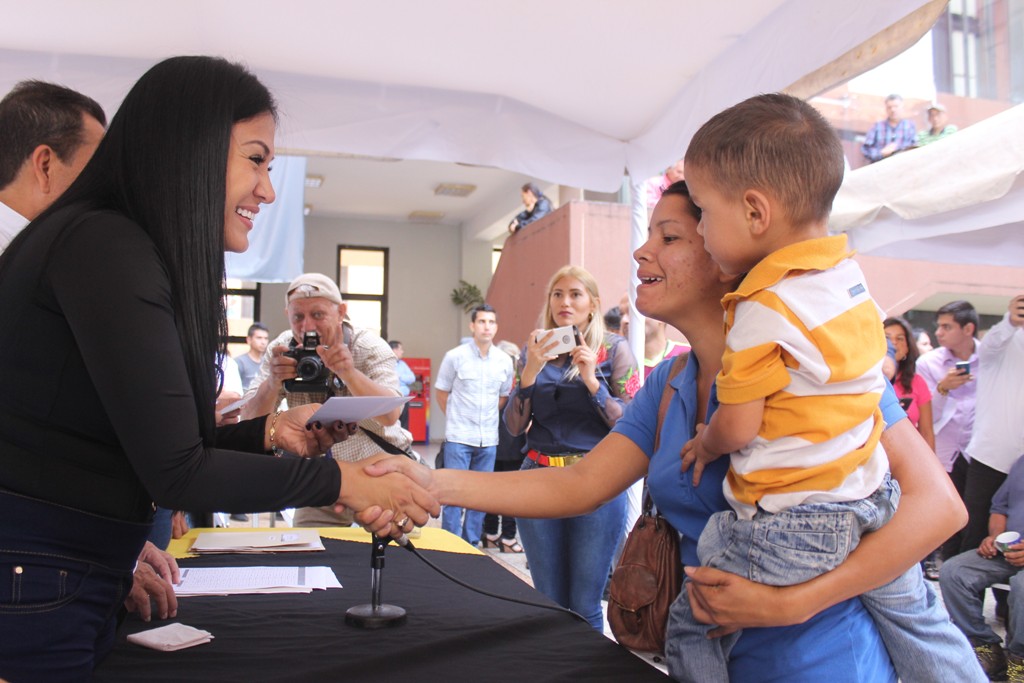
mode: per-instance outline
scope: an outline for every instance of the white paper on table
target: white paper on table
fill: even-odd
[[[411,396],[402,397],[396,396],[390,397],[376,396],[331,397],[310,417],[309,422],[319,421],[323,424],[339,421],[346,423],[353,423],[390,412],[411,400]]]
[[[201,554],[216,553],[246,553],[324,551],[325,549],[318,533],[312,529],[288,529],[277,531],[269,530],[246,532],[201,532],[191,546],[190,550]]]
[[[342,588],[331,567],[240,567],[190,568],[182,569],[180,582],[175,585],[175,594],[180,597],[208,595],[224,595],[266,593],[303,593],[330,588]]]

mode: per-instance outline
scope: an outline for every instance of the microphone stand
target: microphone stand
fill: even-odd
[[[345,620],[347,624],[360,628],[371,629],[394,627],[406,623],[406,610],[398,606],[381,603],[381,586],[382,570],[384,566],[384,550],[391,538],[380,539],[375,533],[372,537],[371,550],[371,603],[352,607],[347,610]]]

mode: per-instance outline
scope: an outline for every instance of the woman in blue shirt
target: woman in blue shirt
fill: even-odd
[[[669,369],[665,363],[654,371],[609,435],[578,464],[543,473],[525,472],[491,474],[439,471],[411,467],[397,458],[371,469],[371,473],[400,470],[416,478],[441,500],[504,514],[559,517],[593,509],[646,474],[655,502],[682,535],[681,554],[692,582],[678,600],[689,600],[697,618],[726,630],[744,629],[728,666],[731,681],[828,681],[835,683],[897,680],[874,623],[855,596],[895,579],[963,524],[967,517],[955,490],[913,426],[905,418],[890,390],[881,406],[889,427],[881,436],[893,474],[903,489],[901,504],[893,519],[880,530],[867,535],[843,565],[806,583],[785,587],[764,586],[718,570],[696,566],[696,541],[711,514],[727,508],[721,486],[728,464],[720,459],[706,469],[699,487],[692,487],[691,471],[680,472],[679,450],[692,435],[697,421],[706,422],[715,406],[714,385],[724,347],[720,299],[737,285],[712,262],[696,229],[700,217],[682,182],[667,189],[651,218],[648,240],[634,255],[638,263],[637,309],[679,329],[693,345],[687,368],[671,382],[675,392],[663,424],[659,449],[653,452],[658,406]],[[393,513],[370,508],[359,519],[379,532],[388,533]]]
[[[503,417],[511,435],[526,433],[526,456],[522,470],[564,468],[579,461],[606,436],[619,418],[631,396],[627,387],[637,374],[636,362],[623,337],[605,332],[597,285],[589,272],[573,265],[560,268],[551,278],[539,328],[530,334],[520,361],[520,382],[510,397]],[[584,514],[551,519],[516,519],[536,588],[556,602],[582,615],[599,632],[603,627],[601,597],[610,571],[613,554],[624,531],[626,497],[622,491],[603,505]],[[578,345],[566,354],[552,355],[556,345],[553,329],[568,326],[579,328]]]

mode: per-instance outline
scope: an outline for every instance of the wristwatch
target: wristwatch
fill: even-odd
[[[948,396],[949,392],[949,389],[945,389],[941,386],[941,382],[937,383],[936,388],[939,394],[943,396]]]

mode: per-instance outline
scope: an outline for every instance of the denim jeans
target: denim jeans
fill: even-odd
[[[560,519],[535,519],[517,518],[519,532],[536,589],[557,603],[581,615],[598,631],[604,630],[601,600],[611,567],[612,556],[623,532],[626,501],[624,492],[590,514]],[[528,458],[522,465],[523,470],[533,469],[540,466]]]
[[[113,646],[118,613],[132,585],[132,571],[151,525],[119,521],[0,491],[0,612],[0,678],[13,681],[52,681],[91,680],[95,668]]]
[[[147,540],[151,542],[158,548],[165,551],[172,537],[172,521],[173,511],[169,509],[158,507],[155,512],[151,531]]]
[[[945,562],[940,571],[940,583],[943,599],[953,621],[967,636],[985,643],[1000,643],[1000,638],[987,623],[983,615],[983,602],[985,589],[995,583],[1009,582],[1011,589],[1009,595],[1009,616],[1006,647],[1017,656],[1024,657],[1024,572],[1008,563],[1000,553],[992,559],[981,557],[974,549],[953,557]]]
[[[893,516],[900,496],[898,484],[887,478],[875,493],[865,499],[839,503],[814,503],[797,506],[776,514],[759,510],[751,520],[740,520],[732,510],[713,515],[697,543],[702,564],[740,575],[758,583],[781,586],[803,583],[840,565],[855,548],[863,534],[881,528]],[[904,683],[950,680],[983,682],[985,678],[963,635],[953,626],[932,588],[925,583],[918,564],[893,581],[860,597],[873,618],[899,676]],[[705,636],[712,627],[694,621],[687,600],[685,605],[678,606],[685,616],[673,630],[679,641],[672,644],[684,655],[676,662],[669,656],[670,673],[681,681],[728,681],[727,659],[740,633],[709,641]]]
[[[447,441],[444,447],[444,465],[446,469],[457,469],[490,472],[494,469],[496,446],[478,447]],[[442,528],[462,538],[473,545],[479,544],[482,531],[484,513],[455,506],[445,505],[442,510]],[[465,512],[465,521],[463,521],[463,512]]]

